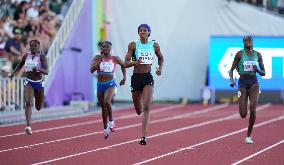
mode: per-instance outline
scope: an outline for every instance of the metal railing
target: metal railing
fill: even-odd
[[[3,111],[9,111],[22,110],[24,106],[24,88],[23,84],[24,82],[24,78],[21,77],[19,78],[16,77],[11,80],[8,78],[0,78],[0,110]]]
[[[46,88],[48,88],[48,83],[50,79],[51,81],[54,74],[53,70],[64,46],[73,27],[77,19],[84,4],[85,0],[73,0],[72,4],[71,4],[62,24],[53,41],[52,44],[48,50],[47,57],[49,68],[49,76],[45,77]],[[15,77],[11,80],[7,78],[0,77],[0,111],[8,111],[23,110],[24,106],[24,86],[23,84],[24,78]]]
[[[48,75],[45,79],[45,82],[47,90],[48,90],[49,86],[49,83],[47,83],[51,80],[52,81],[54,75],[53,70],[59,57],[61,54],[61,52],[64,48],[65,44],[72,29],[77,19],[84,4],[85,0],[73,0],[73,1],[68,11],[60,28],[56,35],[56,36],[50,48],[48,49],[47,58],[49,69],[49,77]]]

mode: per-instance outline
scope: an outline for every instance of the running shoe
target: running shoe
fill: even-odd
[[[246,137],[245,139],[245,143],[248,144],[252,144],[253,142],[252,137]]]
[[[27,126],[25,129],[25,133],[29,135],[33,134],[32,133],[32,131],[31,126]]]
[[[146,145],[146,137],[141,137],[141,140],[139,142],[140,145]]]
[[[105,129],[104,130],[104,139],[107,139],[109,137],[111,130],[110,131],[109,127]]]
[[[116,131],[115,130],[115,122],[113,121],[109,121],[108,124],[109,128],[111,131],[112,132]]]

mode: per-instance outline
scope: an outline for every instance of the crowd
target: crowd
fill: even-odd
[[[244,2],[257,6],[263,7],[267,9],[275,12],[280,14],[284,16],[284,0],[235,0],[239,2]]]
[[[29,41],[36,39],[40,41],[42,53],[46,54],[53,40],[70,5],[73,0],[2,0],[0,3],[0,77],[7,77],[8,73],[12,71],[17,65],[21,59],[24,53],[29,50]],[[21,70],[16,76],[22,76],[23,72]]]
[[[29,52],[30,41],[34,40],[38,40],[40,43],[40,50],[43,55],[47,53],[50,46],[56,34],[59,29],[62,22],[72,1],[73,0],[1,0],[0,3],[0,78],[7,78],[16,67],[19,63],[26,52]],[[16,88],[16,82],[10,82],[4,83],[2,82],[0,88],[1,94],[0,107],[0,111],[5,110],[4,99],[4,94],[9,95],[7,89]],[[24,70],[22,69],[13,76],[16,77],[24,77]],[[19,106],[12,102],[8,104]],[[14,93],[16,96],[20,94],[18,92]],[[11,96],[13,92],[11,89]]]

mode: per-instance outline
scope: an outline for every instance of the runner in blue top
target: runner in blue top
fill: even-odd
[[[253,49],[253,38],[250,36],[245,36],[243,39],[244,47],[245,48],[236,53],[232,66],[229,72],[230,80],[230,86],[233,87],[236,85],[233,79],[233,70],[236,68],[240,76],[238,83],[238,91],[239,111],[240,115],[243,119],[247,116],[248,98],[250,102],[249,106],[250,112],[249,124],[248,127],[247,136],[245,139],[245,143],[252,144],[253,142],[251,135],[255,121],[256,117],[256,106],[258,102],[259,94],[259,85],[258,80],[256,76],[256,72],[257,73],[262,76],[265,76],[265,70],[262,57],[260,53],[254,50]],[[258,65],[259,67],[261,69],[258,69]]]
[[[145,24],[141,24],[138,28],[138,32],[140,40],[133,42],[129,43],[127,53],[125,59],[125,66],[126,68],[134,66],[133,74],[131,78],[131,87],[132,97],[135,109],[137,114],[140,115],[143,111],[142,128],[142,136],[139,144],[146,145],[146,138],[148,126],[150,115],[150,105],[153,99],[153,92],[154,82],[153,78],[151,74],[151,68],[154,57],[154,53],[158,59],[158,63],[159,67],[156,68],[156,73],[159,77],[161,75],[163,66],[164,59],[162,53],[161,53],[159,44],[152,40],[148,40],[149,35],[150,37],[151,31],[149,25]]]
[[[44,82],[43,75],[47,75],[48,73],[48,66],[46,57],[41,53],[40,46],[40,42],[37,40],[31,40],[30,43],[30,49],[31,51],[25,54],[22,58],[22,59],[15,69],[9,77],[12,79],[17,72],[24,66],[25,74],[26,72],[26,77],[24,83],[24,87],[25,113],[27,125],[27,127],[25,128],[25,132],[30,135],[32,134],[31,119],[33,102],[33,98],[35,98],[35,106],[37,110],[40,110],[43,105],[44,99]]]

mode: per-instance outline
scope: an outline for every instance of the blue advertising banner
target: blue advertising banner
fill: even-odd
[[[242,36],[210,36],[209,61],[209,71],[208,78],[209,86],[218,90],[236,90],[229,86],[229,76],[228,72],[230,69],[235,55],[239,50],[243,49],[243,45]],[[260,83],[260,90],[279,90],[284,87],[284,37],[257,36],[253,36],[253,43],[254,49],[262,54],[264,64],[266,72],[266,76],[262,77],[258,75],[258,79]],[[234,70],[234,78],[238,80],[239,76],[236,70]]]

